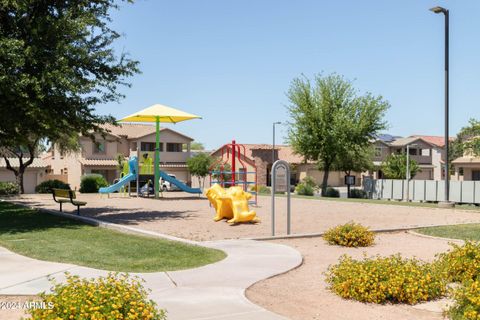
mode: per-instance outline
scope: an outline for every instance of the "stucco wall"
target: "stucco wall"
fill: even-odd
[[[24,185],[25,193],[35,193],[35,188],[41,179],[40,176],[45,169],[43,168],[27,168],[24,174]],[[0,168],[0,181],[5,182],[16,182],[15,176],[13,172],[3,168]]]

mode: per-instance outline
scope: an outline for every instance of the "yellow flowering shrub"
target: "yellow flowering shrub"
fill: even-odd
[[[374,233],[367,228],[358,223],[350,222],[345,224],[334,227],[326,231],[323,237],[329,244],[335,245],[339,245],[349,247],[364,247],[371,246],[374,242],[375,237]]]
[[[326,280],[333,292],[346,299],[352,299],[363,302],[382,303],[388,302],[414,304],[444,296],[446,288],[446,284],[438,268],[433,264],[422,262],[416,259],[405,259],[398,255],[383,257],[364,258],[363,260],[355,260],[345,254],[336,265],[330,266],[326,274]]]
[[[468,280],[461,286],[453,290],[453,297],[455,301],[454,305],[448,310],[448,314],[452,320],[480,320],[480,280]]]
[[[98,320],[131,319],[131,320],[140,319],[162,320],[166,319],[165,311],[157,309],[155,302],[148,299],[148,292],[143,288],[142,284],[143,280],[136,277],[130,277],[125,274],[111,273],[107,276],[94,279],[84,279],[66,273],[67,281],[63,284],[55,284],[50,294],[44,293],[40,295],[46,306],[51,306],[51,308],[29,310],[30,319],[34,320],[83,319]]]
[[[445,253],[440,254],[438,259],[443,268],[448,280],[452,282],[461,282],[469,280],[475,280],[480,274],[480,243],[468,241],[463,245],[461,246],[451,243],[452,249]]]

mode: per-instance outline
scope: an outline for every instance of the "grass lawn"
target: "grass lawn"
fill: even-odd
[[[0,202],[0,245],[14,252],[30,257],[42,260],[75,264],[95,268],[113,271],[134,272],[150,272],[185,269],[197,267],[219,261],[226,257],[225,253],[221,251],[172,241],[127,234],[99,227],[87,225],[77,221],[56,216],[19,206],[6,202]]]
[[[480,241],[480,224],[466,224],[464,225],[446,226],[426,228],[422,228],[415,231],[427,235],[449,238],[454,239],[469,240]]]

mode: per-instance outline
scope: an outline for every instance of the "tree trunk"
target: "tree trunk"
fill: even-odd
[[[24,174],[24,170],[23,170],[20,168],[16,173],[15,171],[16,182],[18,185],[20,190],[20,194],[24,194],[25,193],[24,186],[24,178],[23,180]]]
[[[327,187],[328,186],[328,182],[330,167],[330,165],[325,165],[323,171],[324,169],[324,173],[321,188],[322,189],[321,194],[323,196],[325,196]]]
[[[347,184],[347,198],[350,198],[351,186],[350,184]],[[347,176],[350,176],[350,171],[346,172],[345,172]]]
[[[11,155],[15,154],[18,159],[19,163],[18,171],[12,166],[7,156],[4,154],[4,158],[6,165],[6,169],[11,171],[15,174],[16,182],[18,184],[21,194],[24,194],[25,190],[24,189],[24,180],[23,180],[25,169],[33,163],[35,156],[35,151],[39,140],[37,139],[32,142],[32,143],[27,145],[29,156],[28,160],[25,162],[23,162],[23,157],[24,155],[22,151],[17,152],[16,150],[9,150]]]

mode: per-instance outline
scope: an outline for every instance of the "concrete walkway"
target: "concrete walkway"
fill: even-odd
[[[198,268],[180,271],[151,273],[131,273],[141,277],[146,280],[145,287],[151,289],[151,298],[157,302],[160,308],[165,308],[168,312],[168,320],[196,320],[219,319],[231,320],[250,319],[287,319],[268,311],[250,302],[244,295],[245,289],[257,281],[285,272],[301,264],[302,258],[299,252],[290,247],[283,245],[247,240],[223,240],[221,241],[203,242],[201,245],[222,250],[228,254],[227,258],[217,263]],[[96,277],[107,274],[106,271],[66,264],[41,261],[19,255],[0,247],[0,295],[18,295],[37,294],[43,291],[48,291],[52,284],[47,277],[52,277],[57,281],[64,281],[64,271],[83,277]]]

